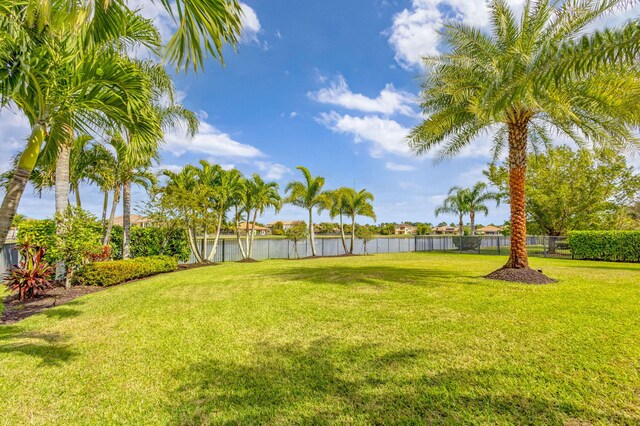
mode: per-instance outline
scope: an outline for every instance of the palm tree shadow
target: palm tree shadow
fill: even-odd
[[[324,265],[317,264],[310,266],[305,266],[295,269],[289,269],[271,274],[283,281],[304,281],[316,284],[352,285],[363,284],[382,288],[391,284],[433,287],[454,284],[464,284],[477,285],[479,276],[468,275],[461,271],[447,271],[435,269],[405,267],[368,265],[364,266]]]
[[[254,348],[252,359],[246,362],[211,360],[194,364],[184,370],[175,371],[182,384],[172,397],[177,403],[169,409],[176,424],[265,424],[276,423],[311,424],[340,423],[407,424],[468,424],[480,421],[510,424],[560,424],[583,419],[599,422],[628,423],[632,420],[621,414],[591,410],[541,396],[533,397],[527,390],[506,392],[495,383],[501,380],[521,380],[526,383],[525,373],[515,373],[506,369],[452,369],[436,372],[421,367],[427,358],[438,355],[421,349],[408,349],[381,355],[375,345],[345,346],[328,339],[320,339],[308,345],[258,345]],[[425,371],[420,375],[415,371]]]
[[[40,358],[41,362],[41,366],[59,365],[60,363],[70,361],[75,355],[75,351],[72,350],[69,345],[64,343],[67,337],[59,333],[44,333],[24,331],[21,327],[9,325],[0,326],[0,354],[21,354],[27,356]]]

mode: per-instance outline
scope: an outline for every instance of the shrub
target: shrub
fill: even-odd
[[[177,260],[169,256],[154,256],[150,257],[143,257],[132,259],[92,263],[84,266],[74,275],[74,284],[79,285],[112,286],[136,279],[176,270],[178,265]]]
[[[186,230],[182,228],[168,229],[164,227],[159,227],[153,226],[144,228],[136,226],[130,227],[131,237],[130,249],[132,258],[163,255],[175,257],[179,260],[184,261],[188,260],[190,255],[190,250]],[[112,232],[110,243],[113,259],[122,259],[123,230],[121,226],[114,226]]]
[[[54,246],[56,242],[55,230],[55,221],[51,219],[38,220],[34,219],[28,219],[19,223],[18,230],[17,241],[19,245],[29,244],[30,246],[43,248],[45,249],[44,260],[51,264],[56,262]]]
[[[10,272],[5,275],[5,282],[10,291],[17,292],[21,301],[32,298],[47,289],[52,288],[52,276],[55,269],[44,260],[45,249],[31,244],[26,240],[20,247],[21,260]]]
[[[578,259],[633,262],[640,262],[640,231],[573,231],[569,233],[568,243],[574,258]]]

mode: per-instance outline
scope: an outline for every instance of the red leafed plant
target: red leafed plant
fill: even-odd
[[[90,262],[100,262],[109,260],[111,257],[111,247],[108,245],[102,246],[102,250],[95,253],[92,253],[88,254],[88,259],[89,257]]]
[[[20,301],[32,298],[44,291],[53,287],[52,282],[52,278],[55,268],[47,263],[43,258],[45,252],[45,248],[33,246],[26,240],[20,247],[21,259],[5,277],[5,282],[10,291],[18,293]]]

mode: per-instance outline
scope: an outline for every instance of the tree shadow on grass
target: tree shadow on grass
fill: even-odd
[[[530,424],[558,424],[590,422],[629,423],[634,420],[619,413],[594,411],[566,402],[554,401],[553,396],[533,397],[530,390],[512,385],[506,389],[500,387],[501,382],[526,381],[525,372],[519,375],[505,369],[453,369],[431,373],[424,365],[425,358],[439,355],[427,351],[410,349],[382,354],[372,345],[345,347],[324,338],[309,345],[261,345],[254,348],[252,359],[246,363],[212,360],[195,364],[185,370],[177,371],[176,376],[182,384],[172,398],[176,403],[171,413],[176,424],[315,424],[338,423],[405,424],[467,424],[471,423]]]
[[[313,266],[294,269],[289,269],[271,274],[284,281],[305,281],[317,284],[332,284],[345,285],[362,284],[381,287],[391,284],[412,285],[432,287],[454,284],[464,284],[477,285],[480,276],[468,274],[464,271],[451,271],[423,268],[399,267],[387,265],[383,266],[369,265],[364,266],[322,265],[311,265]]]
[[[64,342],[67,338],[63,335],[59,333],[50,333],[28,332],[21,327],[10,325],[0,326],[0,355],[4,354],[13,355],[18,354],[40,358],[42,366],[46,366],[57,365],[70,360],[75,356],[75,352]]]

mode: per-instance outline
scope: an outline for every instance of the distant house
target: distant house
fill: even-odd
[[[283,224],[283,230],[286,231],[290,229],[293,226],[301,222],[302,221],[278,221],[271,223],[267,224],[268,229],[272,229],[275,224],[275,223],[280,222]]]
[[[476,229],[476,234],[481,235],[501,235],[503,228],[501,227],[497,227],[492,225],[488,225],[490,226],[487,226]]]
[[[440,226],[433,229],[433,233],[437,234],[438,235],[452,235],[459,234],[459,229],[458,227],[448,226]]]
[[[254,235],[258,235],[262,236],[269,235],[271,234],[271,230],[270,228],[257,225],[253,229],[252,224],[248,224],[245,222],[240,222],[238,225],[241,234],[245,234],[245,235],[253,230],[254,234]]]
[[[398,235],[415,235],[417,232],[417,227],[409,224],[402,224],[398,225],[395,225],[395,234]]]
[[[144,228],[152,226],[151,220],[143,216],[134,214],[130,216],[130,222],[131,226],[138,226]],[[118,216],[114,218],[114,225],[123,226],[123,216]]]

